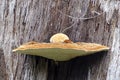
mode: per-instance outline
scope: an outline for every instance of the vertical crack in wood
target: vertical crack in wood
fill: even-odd
[[[0,49],[0,80],[8,80],[8,76],[6,70],[7,72],[5,65],[6,67],[5,63],[4,54],[2,49]]]

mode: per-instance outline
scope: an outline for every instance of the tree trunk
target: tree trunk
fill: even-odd
[[[0,0],[0,80],[119,80],[120,78],[120,22],[120,1],[110,0]],[[29,41],[45,42],[49,42],[49,38],[54,34],[62,31],[69,26],[73,27],[63,32],[68,35],[72,41],[76,42],[78,41],[83,42],[92,42],[102,44],[110,47],[110,50],[107,52],[101,52],[93,55],[81,57],[76,58],[69,61],[63,62],[58,62],[58,64],[54,61],[44,58],[36,56],[25,55],[17,54],[12,53],[12,50],[20,45]]]

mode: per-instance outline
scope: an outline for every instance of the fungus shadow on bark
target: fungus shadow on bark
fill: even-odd
[[[89,68],[92,66],[100,64],[103,58],[106,57],[107,53],[107,51],[101,51],[103,52],[98,52],[98,53],[86,56],[79,57],[69,60],[71,61],[58,62],[58,63],[57,65],[54,61],[50,61],[49,59],[48,66],[48,80],[86,80],[88,75]]]

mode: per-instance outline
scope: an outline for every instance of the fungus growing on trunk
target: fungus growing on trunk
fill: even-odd
[[[93,43],[77,42],[75,43],[68,39],[70,38],[66,35],[62,33],[58,33],[54,35],[50,38],[50,43],[40,43],[32,41],[33,42],[29,42],[25,44],[24,44],[13,50],[13,52],[16,52],[26,54],[40,56],[50,59],[57,61],[66,61],[79,56],[83,56],[88,55],[102,51],[105,51],[109,49],[108,47],[100,44]]]

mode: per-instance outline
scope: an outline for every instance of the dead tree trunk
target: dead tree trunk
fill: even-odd
[[[0,54],[0,80],[119,80],[120,78],[120,22],[120,1],[110,0],[0,0],[0,49],[1,47]],[[102,53],[102,52],[97,54],[84,57],[80,57],[66,62],[60,62],[56,65],[54,61],[46,59],[41,57],[25,55],[18,54],[14,54],[12,53],[12,49],[19,46],[19,45],[29,41],[48,42],[51,35],[63,31],[63,30],[71,25],[74,26],[65,32],[69,37],[71,37],[69,38],[75,42],[77,41],[92,42],[103,44],[109,46],[111,49],[107,52],[109,53]]]

